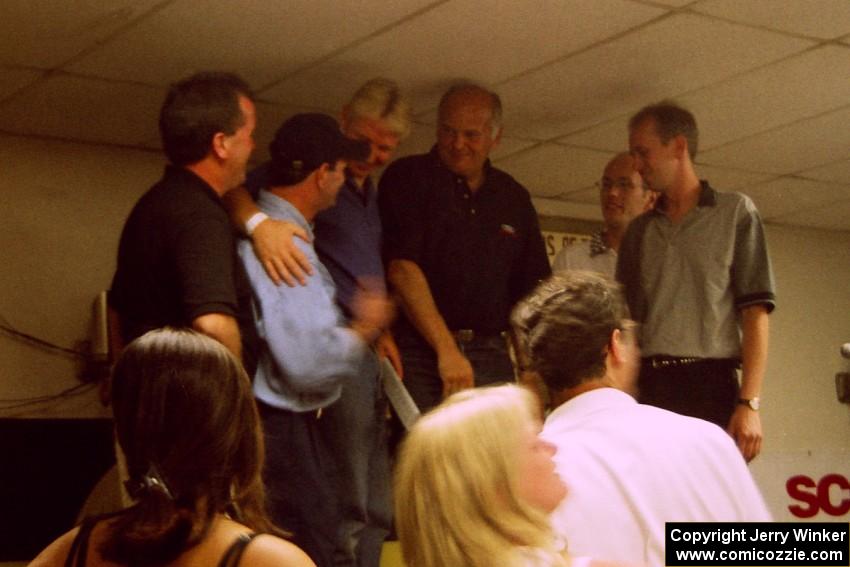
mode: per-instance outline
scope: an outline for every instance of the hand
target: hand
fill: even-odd
[[[376,339],[375,345],[375,349],[379,359],[386,357],[387,358],[400,379],[403,379],[403,370],[400,353],[392,335],[387,329]]]
[[[294,237],[300,238],[306,242],[310,241],[306,231],[291,222],[268,219],[259,224],[255,229],[251,238],[255,254],[270,278],[277,285],[284,281],[289,287],[294,287],[297,280],[302,286],[307,284],[306,276],[313,274],[313,269],[303,252],[294,244]]]
[[[371,344],[393,320],[395,313],[395,308],[394,304],[383,291],[374,291],[361,287],[355,292],[351,306],[353,318],[351,324],[352,330],[359,334],[364,341]]]
[[[753,459],[760,453],[762,442],[762,428],[759,413],[743,405],[738,405],[735,410],[730,420],[727,431],[734,439],[745,460],[749,462]]]
[[[469,360],[456,348],[446,353],[438,355],[438,371],[443,383],[443,397],[445,398],[454,393],[474,386],[474,372]]]

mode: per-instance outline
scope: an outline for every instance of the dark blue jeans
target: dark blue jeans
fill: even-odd
[[[404,383],[422,413],[426,412],[442,402],[443,382],[439,375],[436,355],[429,345],[417,336],[400,335],[395,338],[401,353],[404,372]],[[479,386],[514,381],[514,370],[508,352],[506,340],[501,335],[481,338],[476,338],[469,342],[459,342],[459,347],[473,367],[475,386]]]
[[[315,412],[300,413],[276,408],[259,401],[257,403],[264,431],[266,455],[264,478],[271,515],[275,524],[293,534],[293,542],[304,550],[318,567],[334,567],[334,552],[340,519],[334,486],[336,473],[334,463],[319,427],[320,420]]]
[[[337,536],[335,563],[338,567],[378,567],[383,543],[392,528],[391,478],[390,471],[386,420],[387,404],[380,381],[379,368],[375,356],[364,357],[360,373],[344,382],[340,399],[325,409],[319,425],[334,457],[338,473],[336,488],[340,509],[341,521]]]

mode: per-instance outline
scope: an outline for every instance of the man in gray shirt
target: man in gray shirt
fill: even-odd
[[[738,193],[719,193],[696,176],[693,160],[697,152],[698,132],[693,114],[672,103],[664,102],[641,109],[629,122],[629,144],[636,168],[651,189],[661,192],[657,208],[633,221],[623,238],[617,268],[617,277],[624,285],[632,317],[643,325],[642,340],[643,359],[639,382],[640,401],[714,422],[724,428],[736,441],[744,457],[749,461],[761,451],[762,434],[758,403],[767,359],[768,315],[774,307],[774,281],[760,216],[750,198]],[[738,365],[742,368],[740,388],[737,375]]]

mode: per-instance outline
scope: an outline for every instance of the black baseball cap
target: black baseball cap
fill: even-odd
[[[318,168],[324,163],[334,165],[337,160],[366,160],[372,151],[368,142],[350,139],[343,135],[337,121],[329,115],[318,113],[301,113],[293,116],[285,121],[278,129],[270,145],[271,163],[272,171],[304,172],[308,173]]]

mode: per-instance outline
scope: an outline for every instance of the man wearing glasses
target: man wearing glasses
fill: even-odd
[[[600,193],[600,202],[604,223],[603,229],[593,235],[589,242],[575,242],[563,248],[554,259],[552,269],[556,272],[561,270],[576,269],[596,271],[610,277],[614,277],[620,243],[628,225],[636,217],[653,207],[657,194],[646,186],[639,173],[635,170],[633,158],[625,151],[613,157],[606,166],[601,181],[597,183]]]

